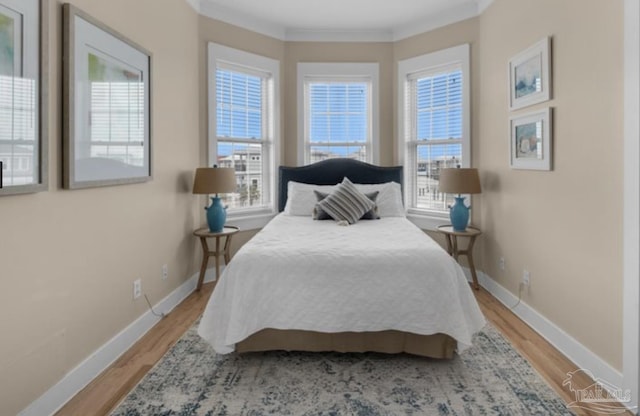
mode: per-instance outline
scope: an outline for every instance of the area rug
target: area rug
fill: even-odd
[[[571,415],[561,400],[533,369],[494,328],[488,326],[474,337],[473,346],[452,360],[438,360],[406,355],[277,352],[219,355],[198,336],[194,325],[120,404],[111,415],[202,415],[211,416],[234,415],[316,415],[320,416],[359,415],[363,416],[394,415]]]

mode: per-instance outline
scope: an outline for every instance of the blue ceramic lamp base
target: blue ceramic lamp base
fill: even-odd
[[[454,230],[461,232],[465,231],[469,221],[469,211],[470,207],[467,207],[464,203],[464,197],[459,196],[455,198],[455,202],[453,206],[449,206],[450,210],[450,220]]]
[[[221,199],[217,196],[215,197],[211,197],[212,204],[204,209],[207,211],[207,221],[210,231],[210,232],[217,233],[223,231],[224,226],[226,219],[226,208],[222,204]]]

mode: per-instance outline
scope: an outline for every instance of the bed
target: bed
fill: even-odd
[[[402,167],[380,167],[348,159],[332,159],[301,167],[279,167],[279,214],[238,251],[223,273],[208,303],[197,331],[220,354],[275,350],[406,353],[435,358],[448,358],[470,346],[472,335],[484,326],[485,321],[460,266],[434,241],[405,218],[401,195]],[[311,212],[316,201],[313,189],[330,193],[346,176],[363,193],[375,191],[381,219],[361,220],[350,226],[341,226],[335,221],[319,221],[312,219]]]

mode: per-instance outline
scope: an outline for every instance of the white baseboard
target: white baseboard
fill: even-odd
[[[479,284],[539,334],[549,342],[579,368],[587,369],[598,379],[604,380],[616,386],[623,386],[623,375],[615,369],[586,347],[522,300],[514,309],[510,308],[518,302],[518,297],[513,294],[483,272],[479,271],[478,276]],[[471,281],[470,273],[468,268],[463,268],[468,280]]]
[[[162,319],[148,311],[100,347],[41,396],[20,412],[17,416],[36,416],[51,415],[58,411],[65,404],[107,368]],[[157,312],[167,314],[178,305],[196,289],[198,274],[197,272],[152,308]],[[208,269],[203,282],[209,283],[216,280],[215,269]],[[221,265],[221,272],[225,267]]]

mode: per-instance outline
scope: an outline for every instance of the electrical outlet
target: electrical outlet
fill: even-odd
[[[529,287],[530,285],[530,272],[527,270],[523,270],[522,282],[525,286]]]
[[[133,282],[133,299],[136,299],[140,297],[142,293],[141,283],[141,279],[138,279]]]
[[[162,279],[165,280],[168,278],[168,265],[164,264],[162,267]]]
[[[505,269],[505,261],[504,257],[500,257],[499,262],[499,269],[502,271],[506,270]]]

